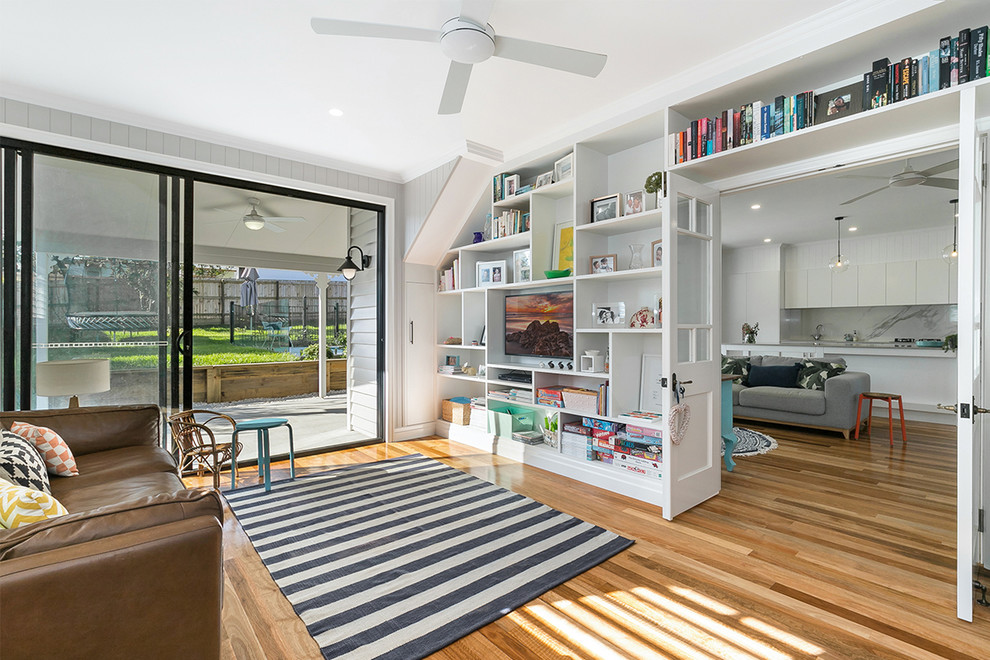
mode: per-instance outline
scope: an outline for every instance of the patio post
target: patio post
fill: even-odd
[[[326,272],[316,273],[316,283],[319,293],[318,318],[318,393],[321,398],[325,397],[327,393],[326,355],[327,341],[326,333],[327,319],[327,301],[326,294],[329,278]]]

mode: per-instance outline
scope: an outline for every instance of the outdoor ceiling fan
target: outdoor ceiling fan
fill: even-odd
[[[912,168],[909,160],[905,162],[905,166],[902,171],[889,177],[865,175],[846,175],[841,178],[863,178],[885,180],[886,184],[874,190],[846,201],[840,205],[847,205],[890,188],[896,188],[911,187],[921,185],[925,186],[938,187],[955,191],[959,188],[957,179],[939,178],[933,178],[934,175],[954,169],[958,166],[958,158],[922,171],[917,171]]]
[[[311,26],[315,32],[322,35],[351,36],[438,42],[441,50],[451,61],[438,112],[442,115],[456,114],[461,111],[473,65],[484,61],[494,56],[593,77],[600,73],[606,62],[606,55],[520,39],[498,36],[487,22],[494,0],[463,0],[460,15],[445,22],[439,30],[322,18],[311,18]]]
[[[281,233],[285,231],[285,228],[274,223],[297,222],[305,222],[305,218],[299,217],[281,217],[258,213],[258,208],[261,204],[260,199],[253,197],[249,197],[245,201],[251,207],[249,211],[241,217],[241,221],[247,229],[255,231],[265,229],[274,233]],[[217,208],[215,210],[234,215],[239,215],[228,209]]]

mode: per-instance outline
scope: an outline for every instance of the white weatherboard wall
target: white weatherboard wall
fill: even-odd
[[[349,287],[349,317],[348,334],[349,344],[348,367],[348,420],[350,428],[371,437],[378,437],[377,416],[378,407],[377,330],[377,263],[380,256],[377,252],[378,237],[377,224],[377,214],[371,211],[355,209],[351,212],[349,244],[358,246],[365,254],[372,257],[371,266],[356,274]]]
[[[768,244],[754,247],[734,249],[723,248],[722,257],[723,296],[722,307],[722,343],[738,343],[742,341],[741,328],[743,323],[760,324],[757,343],[775,344],[780,340],[782,298],[781,289],[781,244]]]

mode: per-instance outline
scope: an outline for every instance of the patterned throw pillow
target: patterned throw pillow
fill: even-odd
[[[12,422],[11,431],[31,442],[43,457],[49,473],[59,476],[75,476],[79,474],[75,459],[70,449],[63,439],[54,431],[48,428],[36,426],[22,422]]]
[[[0,527],[12,529],[22,525],[40,521],[50,518],[67,514],[65,507],[52,496],[40,491],[16,485],[0,479]]]
[[[798,385],[806,389],[813,390],[824,390],[827,379],[840,374],[845,371],[847,365],[839,363],[804,359],[801,370],[798,376]]]
[[[8,431],[4,430],[0,439],[0,478],[15,485],[41,491],[47,494],[51,494],[48,476],[44,461],[41,456],[32,444],[20,436]]]
[[[750,367],[750,357],[732,357],[722,356],[722,360],[721,373],[729,375],[736,375],[740,377],[732,380],[739,382],[745,384],[748,378]]]

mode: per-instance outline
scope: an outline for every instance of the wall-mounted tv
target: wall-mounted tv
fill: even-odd
[[[542,293],[507,295],[505,299],[505,354],[516,356],[573,358],[573,291],[553,293]]]

